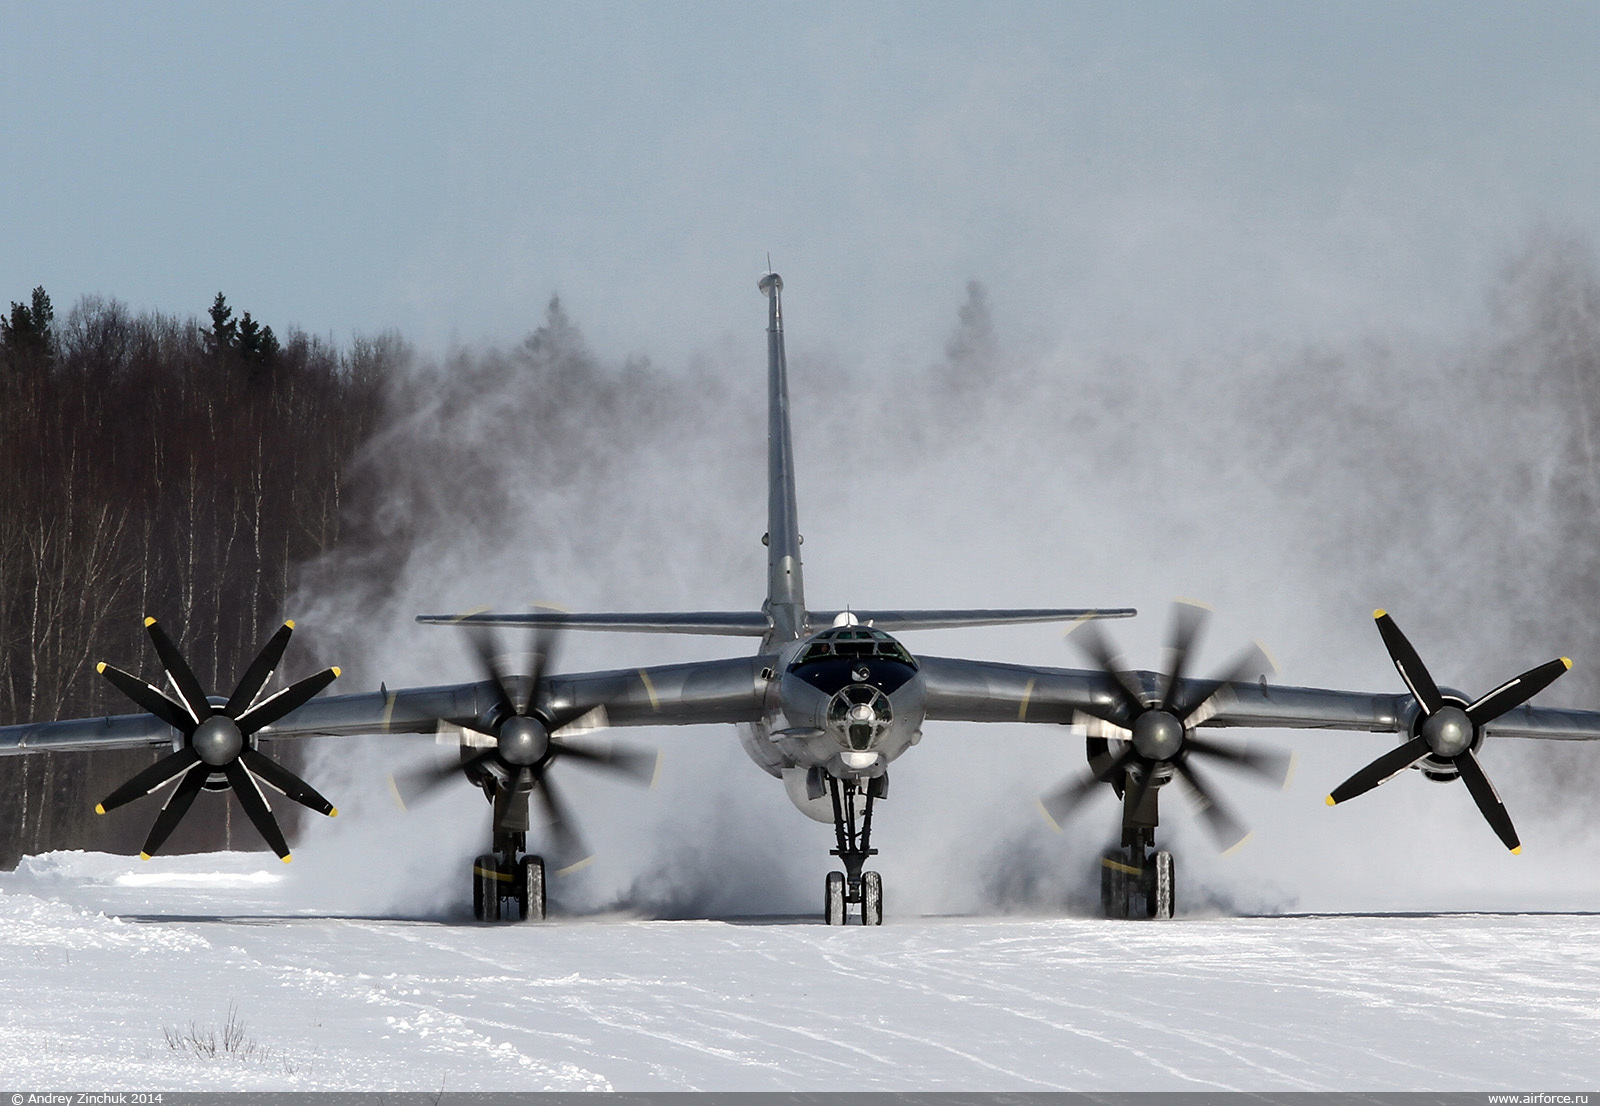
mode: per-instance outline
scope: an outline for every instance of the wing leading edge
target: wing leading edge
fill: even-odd
[[[735,612],[578,613],[542,610],[516,613],[476,612],[456,615],[430,614],[416,616],[416,622],[432,625],[466,625],[512,627],[544,627],[594,631],[762,637],[774,630],[772,619],[763,611]],[[862,624],[890,631],[896,631],[1127,618],[1138,613],[1133,608],[1035,608],[1027,609],[837,610],[807,611],[807,625],[814,630],[833,624],[840,616],[847,616]]]

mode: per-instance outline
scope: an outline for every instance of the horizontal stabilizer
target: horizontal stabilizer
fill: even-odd
[[[455,615],[418,615],[416,621],[424,624],[453,625],[558,627],[572,630],[760,637],[769,631],[771,623],[766,614],[760,611],[738,612],[579,613],[544,609],[532,612],[512,613],[481,612]]]
[[[810,612],[811,626],[816,627],[832,624],[842,616],[847,616],[858,623],[893,632],[917,630],[1050,622],[1074,622],[1087,619],[1122,618],[1134,616],[1137,612],[1131,608],[1111,608],[1107,609],[1016,609],[816,611]]]

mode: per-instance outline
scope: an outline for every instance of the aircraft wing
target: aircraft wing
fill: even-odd
[[[438,614],[417,615],[416,622],[432,625],[457,625],[546,627],[595,631],[761,637],[773,629],[773,621],[764,611],[721,611],[627,613],[584,613],[544,609],[527,612],[502,613],[481,611],[454,615]],[[1030,609],[833,610],[807,611],[807,624],[812,627],[830,626],[840,615],[849,615],[859,623],[890,631],[986,626],[1133,617],[1137,612],[1131,608],[1038,608]]]
[[[1070,724],[1076,711],[1103,716],[1119,711],[1122,700],[1111,678],[1101,671],[1063,669],[930,657],[917,658],[927,687],[927,719],[978,722],[1018,721]],[[1397,733],[1402,729],[1413,698],[1407,693],[1371,693],[1253,683],[1234,684],[1217,697],[1215,710],[1200,725],[1208,727],[1244,727]],[[1600,740],[1600,712],[1546,708],[1521,705],[1484,725],[1485,736],[1563,740]],[[1140,671],[1128,674],[1152,696],[1164,679],[1156,673]],[[1203,688],[1204,681],[1184,680],[1192,688]]]
[[[574,716],[604,706],[610,726],[685,725],[754,721],[760,717],[766,679],[775,658],[759,656],[630,669],[551,676],[544,703],[563,716]],[[283,718],[256,731],[260,738],[435,733],[440,722],[472,728],[498,701],[493,684],[481,682],[314,698]],[[149,713],[0,727],[0,756],[50,750],[155,747],[171,744],[175,730]]]

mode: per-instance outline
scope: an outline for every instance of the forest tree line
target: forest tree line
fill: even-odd
[[[205,320],[132,312],[115,300],[84,298],[59,321],[45,288],[0,318],[0,708],[0,724],[137,711],[93,670],[104,659],[164,685],[143,625],[146,614],[160,619],[211,693],[225,695],[281,617],[295,567],[338,543],[347,468],[373,427],[384,379],[404,352],[398,338],[357,339],[346,349],[293,329],[281,339],[248,312],[237,315],[219,292]],[[163,753],[136,751],[30,754],[0,762],[0,867],[13,867],[20,856],[60,847],[136,852],[155,814],[149,803],[134,804],[100,819],[83,817],[106,793]],[[172,851],[230,845],[234,821],[231,803],[199,803],[167,847]],[[297,674],[296,648],[291,645],[283,676]]]

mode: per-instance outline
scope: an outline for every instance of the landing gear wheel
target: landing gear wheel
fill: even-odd
[[[1159,851],[1152,854],[1147,862],[1142,882],[1147,916],[1153,918],[1173,918],[1175,905],[1175,871],[1172,853],[1165,851]]]
[[[474,916],[478,921],[495,922],[500,921],[502,885],[510,877],[500,871],[499,858],[492,853],[478,855],[473,866],[473,892]]]
[[[1124,853],[1119,850],[1108,853],[1101,858],[1101,900],[1103,913],[1108,918],[1129,918],[1129,873]]]
[[[875,871],[862,872],[862,925],[881,926],[883,922],[883,887],[881,874]]]
[[[845,924],[845,878],[842,872],[829,872],[826,877],[825,890],[825,923],[831,926],[841,926]]]
[[[518,862],[516,882],[516,897],[520,919],[526,921],[542,921],[546,919],[545,869],[542,857],[531,855],[521,858]]]

